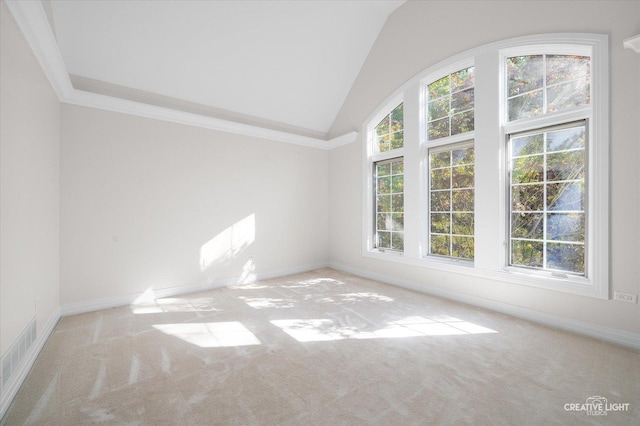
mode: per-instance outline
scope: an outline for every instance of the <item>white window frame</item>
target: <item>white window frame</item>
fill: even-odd
[[[512,284],[530,286],[605,299],[609,298],[609,65],[608,36],[601,34],[563,33],[520,37],[488,44],[453,56],[426,69],[401,86],[367,118],[363,125],[363,164],[362,255],[366,257],[504,282]],[[587,156],[587,211],[591,218],[587,222],[587,253],[585,277],[526,270],[507,266],[506,240],[508,236],[506,161],[506,137],[523,130],[585,119],[588,124],[589,145]],[[427,190],[428,148],[472,139],[475,147],[475,254],[473,262],[428,255],[428,201],[424,195]],[[515,52],[519,55],[529,52],[585,54],[591,57],[591,105],[510,122],[506,122],[504,59]],[[388,158],[403,157],[405,175],[404,253],[379,252],[372,246],[373,214],[373,163],[383,158],[373,151],[373,128],[400,102],[404,102],[404,148],[387,152]],[[464,68],[465,64],[475,66],[475,118],[474,131],[431,141],[426,140],[425,84]]]

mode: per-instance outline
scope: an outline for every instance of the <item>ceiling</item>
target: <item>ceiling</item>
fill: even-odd
[[[253,1],[57,1],[50,2],[49,16],[65,66],[75,85],[82,84],[82,90],[110,91],[122,97],[143,95],[208,107],[221,118],[239,118],[251,124],[281,129],[288,127],[295,132],[326,136],[386,19],[403,1],[336,1],[325,0]]]

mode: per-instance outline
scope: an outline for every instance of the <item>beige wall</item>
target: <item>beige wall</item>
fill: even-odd
[[[65,105],[62,110],[61,187],[61,258],[62,306],[120,297],[147,291],[180,287],[189,289],[238,278],[251,272],[261,277],[325,264],[328,257],[328,155],[326,151],[82,107]],[[203,270],[200,257],[203,246],[210,265]]]
[[[610,258],[612,290],[640,294],[640,222],[637,215],[640,210],[640,89],[640,55],[622,47],[623,39],[640,33],[640,1],[594,1],[526,1],[426,2],[410,1],[390,16],[352,88],[331,130],[332,136],[360,129],[367,116],[403,83],[424,69],[460,52],[491,42],[524,35],[558,32],[595,32],[609,35],[611,63],[611,195]],[[329,163],[330,221],[330,259],[332,263],[389,277],[431,291],[443,290],[553,315],[640,334],[640,305],[595,299],[392,263],[375,261],[361,256],[362,210],[362,140],[353,144],[331,151]]]
[[[59,139],[60,105],[48,82],[6,5],[2,2],[0,6],[1,24],[0,43],[0,352],[4,355],[6,351],[31,320],[36,316],[38,333],[59,310]]]

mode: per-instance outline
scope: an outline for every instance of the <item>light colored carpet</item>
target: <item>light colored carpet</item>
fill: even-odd
[[[401,289],[328,269],[281,278],[63,318],[54,330],[1,424],[6,425],[39,424],[62,425],[106,424],[129,425],[339,425],[379,424],[386,425],[435,424],[523,425],[574,424],[640,424],[640,352],[498,314]],[[606,397],[608,406],[619,408],[598,416],[565,408],[582,409],[588,398]]]

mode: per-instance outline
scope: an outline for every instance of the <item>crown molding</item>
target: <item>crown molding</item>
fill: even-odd
[[[625,39],[623,43],[624,47],[632,50],[636,52],[636,53],[640,53],[640,35],[637,35],[632,37]]]
[[[63,103],[93,108],[198,127],[309,147],[325,150],[333,149],[355,141],[359,133],[351,132],[329,140],[321,139],[253,125],[147,104],[75,89],[72,83],[41,1],[4,0],[26,39],[58,98]]]

